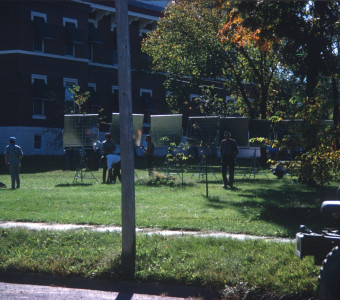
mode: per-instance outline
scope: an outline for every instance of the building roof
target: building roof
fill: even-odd
[[[142,8],[156,11],[160,13],[161,13],[164,11],[165,5],[163,4],[162,6],[160,2],[168,2],[166,1],[128,1],[128,5]]]

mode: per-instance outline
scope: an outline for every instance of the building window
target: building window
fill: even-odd
[[[195,99],[200,99],[201,96],[197,94],[190,94],[190,102],[194,102],[198,100]]]
[[[44,52],[44,39],[38,38],[34,38],[33,43],[33,50],[39,52]]]
[[[96,94],[96,83],[88,83],[88,90],[90,93],[90,95],[86,105],[87,105],[88,108],[90,113],[99,113],[99,111],[101,107],[98,102],[98,98]]]
[[[95,44],[102,44],[103,42],[103,41],[97,30],[98,24],[95,20],[89,20],[88,27],[88,32],[89,50],[89,60],[93,62],[95,58],[95,52],[96,48]]]
[[[76,79],[69,78],[65,78],[63,79],[63,83],[65,94],[65,113],[74,113],[75,111],[74,95],[73,94],[71,90],[73,87],[78,85],[78,80]]]
[[[41,148],[42,142],[41,144],[42,140],[41,135],[34,135],[34,149],[40,150]]]
[[[148,89],[140,89],[140,97],[141,101],[140,105],[141,105],[143,113],[144,113],[144,123],[150,123],[150,115],[157,113],[157,106],[155,102],[152,97],[152,90]]]
[[[38,118],[38,116],[44,116],[44,101],[38,100],[33,100],[33,118]]]
[[[31,11],[31,20],[33,23],[34,36],[33,39],[33,50],[39,52],[44,52],[45,50],[45,40],[48,39],[52,39],[52,36],[51,31],[48,25],[47,24],[47,15],[43,13]]]
[[[140,96],[142,97],[148,95],[151,97],[152,97],[152,90],[150,89],[140,89]]]
[[[76,19],[72,19],[63,17],[63,24],[65,32],[65,55],[68,56],[75,56],[75,45],[78,44],[83,44],[83,42],[78,30],[78,23]]]
[[[66,56],[70,56],[74,57],[75,55],[75,45],[71,43],[66,43],[65,46],[65,54]]]
[[[33,105],[32,118],[35,119],[46,119],[45,112],[45,103],[46,101],[50,101],[52,100],[49,94],[49,92],[47,88],[47,77],[46,75],[42,75],[32,74],[31,77],[31,81],[33,88]]]
[[[90,90],[90,92],[96,92],[96,83],[88,83],[88,86]]]

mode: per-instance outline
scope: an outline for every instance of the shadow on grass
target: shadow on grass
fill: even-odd
[[[209,202],[214,202],[218,203],[221,202],[220,197],[218,196],[209,196],[208,198]]]
[[[90,186],[94,184],[91,183],[68,183],[64,184],[57,184],[56,187],[67,187],[82,186]]]
[[[299,225],[303,224],[314,231],[319,232],[323,229],[323,219],[320,210],[322,202],[326,200],[331,200],[335,198],[335,192],[334,187],[328,186],[312,189],[300,184],[293,184],[290,182],[280,182],[279,188],[276,181],[263,179],[255,180],[259,183],[258,188],[240,189],[235,191],[235,198],[230,196],[229,192],[225,198],[211,196],[206,205],[211,208],[218,209],[232,208],[239,212],[246,220],[253,221],[263,221],[269,223],[274,223],[285,228],[289,236],[294,237],[296,233],[299,229]],[[240,184],[243,180],[238,180]],[[245,199],[241,202],[239,199]]]

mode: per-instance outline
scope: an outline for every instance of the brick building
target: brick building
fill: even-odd
[[[83,91],[90,90],[91,96],[86,105],[86,113],[97,113],[101,111],[105,121],[109,122],[112,112],[118,112],[118,70],[115,8],[114,1],[87,1],[79,0],[57,1],[8,1],[0,1],[0,34],[2,38],[0,45],[0,80],[1,92],[0,101],[1,105],[0,116],[0,151],[7,145],[9,136],[16,136],[26,155],[54,155],[63,154],[62,134],[64,114],[74,111],[74,100],[68,89],[74,85],[80,86]],[[129,14],[132,78],[133,113],[144,113],[146,123],[150,114],[168,113],[162,75],[155,75],[148,71],[148,58],[140,52],[141,41],[145,33],[153,29],[164,8],[156,5],[160,1],[156,1],[152,4],[139,1],[129,1]],[[101,134],[108,130],[108,125],[102,124],[100,128]]]

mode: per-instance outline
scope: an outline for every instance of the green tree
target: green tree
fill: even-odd
[[[294,76],[290,79],[299,79],[299,84],[303,89],[306,97],[311,101],[315,101],[315,96],[320,96],[317,92],[317,88],[320,83],[320,75],[329,78],[329,87],[331,92],[330,99],[332,99],[333,113],[332,113],[335,125],[339,123],[339,81],[338,83],[340,62],[339,55],[340,31],[340,1],[242,1],[238,6],[239,14],[244,17],[243,26],[254,32],[261,27],[261,37],[269,40],[276,39],[281,42],[277,44],[281,57],[281,61],[282,65],[290,70]]]
[[[339,174],[340,168],[340,150],[336,150],[334,143],[335,138],[340,135],[340,126],[328,126],[325,123],[325,114],[327,103],[324,99],[317,99],[313,102],[306,98],[295,97],[291,99],[291,103],[298,102],[300,104],[292,117],[297,118],[302,120],[302,124],[297,128],[293,126],[290,133],[286,138],[285,144],[291,147],[302,147],[303,152],[292,165],[298,169],[298,178],[300,182],[313,186],[321,186],[330,181],[336,179]],[[294,123],[292,119],[292,124]]]
[[[81,90],[80,86],[76,85],[74,85],[68,90],[72,93],[73,97],[73,100],[75,105],[75,109],[74,113],[85,114],[86,114],[85,108],[86,104],[86,103],[90,97],[90,92],[88,91],[81,92]]]
[[[173,91],[170,104],[178,111],[185,110],[186,104],[183,97],[188,89],[198,88],[206,85],[206,78],[224,78],[225,88],[236,98],[240,99],[243,104],[243,113],[253,118],[259,116],[267,118],[267,106],[272,90],[274,80],[278,71],[278,54],[274,51],[269,51],[254,40],[249,40],[244,44],[237,43],[227,35],[236,26],[242,26],[235,21],[239,20],[235,5],[230,3],[217,0],[179,0],[167,9],[164,17],[158,22],[158,28],[143,41],[143,50],[152,57],[154,71],[166,72],[168,79],[166,83],[167,89]],[[223,31],[218,34],[225,24],[230,24],[229,28],[225,27]]]
[[[293,119],[299,117],[304,119],[304,128],[300,142],[306,152],[313,153],[309,157],[317,157],[323,152],[316,149],[325,149],[322,145],[330,145],[337,141],[339,150],[339,139],[337,134],[339,119],[339,70],[340,62],[339,58],[340,40],[340,1],[242,1],[238,6],[239,14],[244,18],[242,25],[253,32],[261,28],[260,35],[267,40],[277,39],[281,42],[276,44],[281,55],[282,70],[288,70],[286,78],[294,83],[290,93],[295,96],[288,102],[277,98],[275,112],[277,116]],[[333,117],[334,125],[328,132],[327,136],[333,138],[333,141],[326,140],[323,127],[319,124],[329,117]],[[315,161],[312,165],[308,159],[303,159],[302,164],[302,170],[305,164],[309,165],[307,169],[312,166],[316,166]],[[308,172],[299,173],[313,174],[311,167]]]

